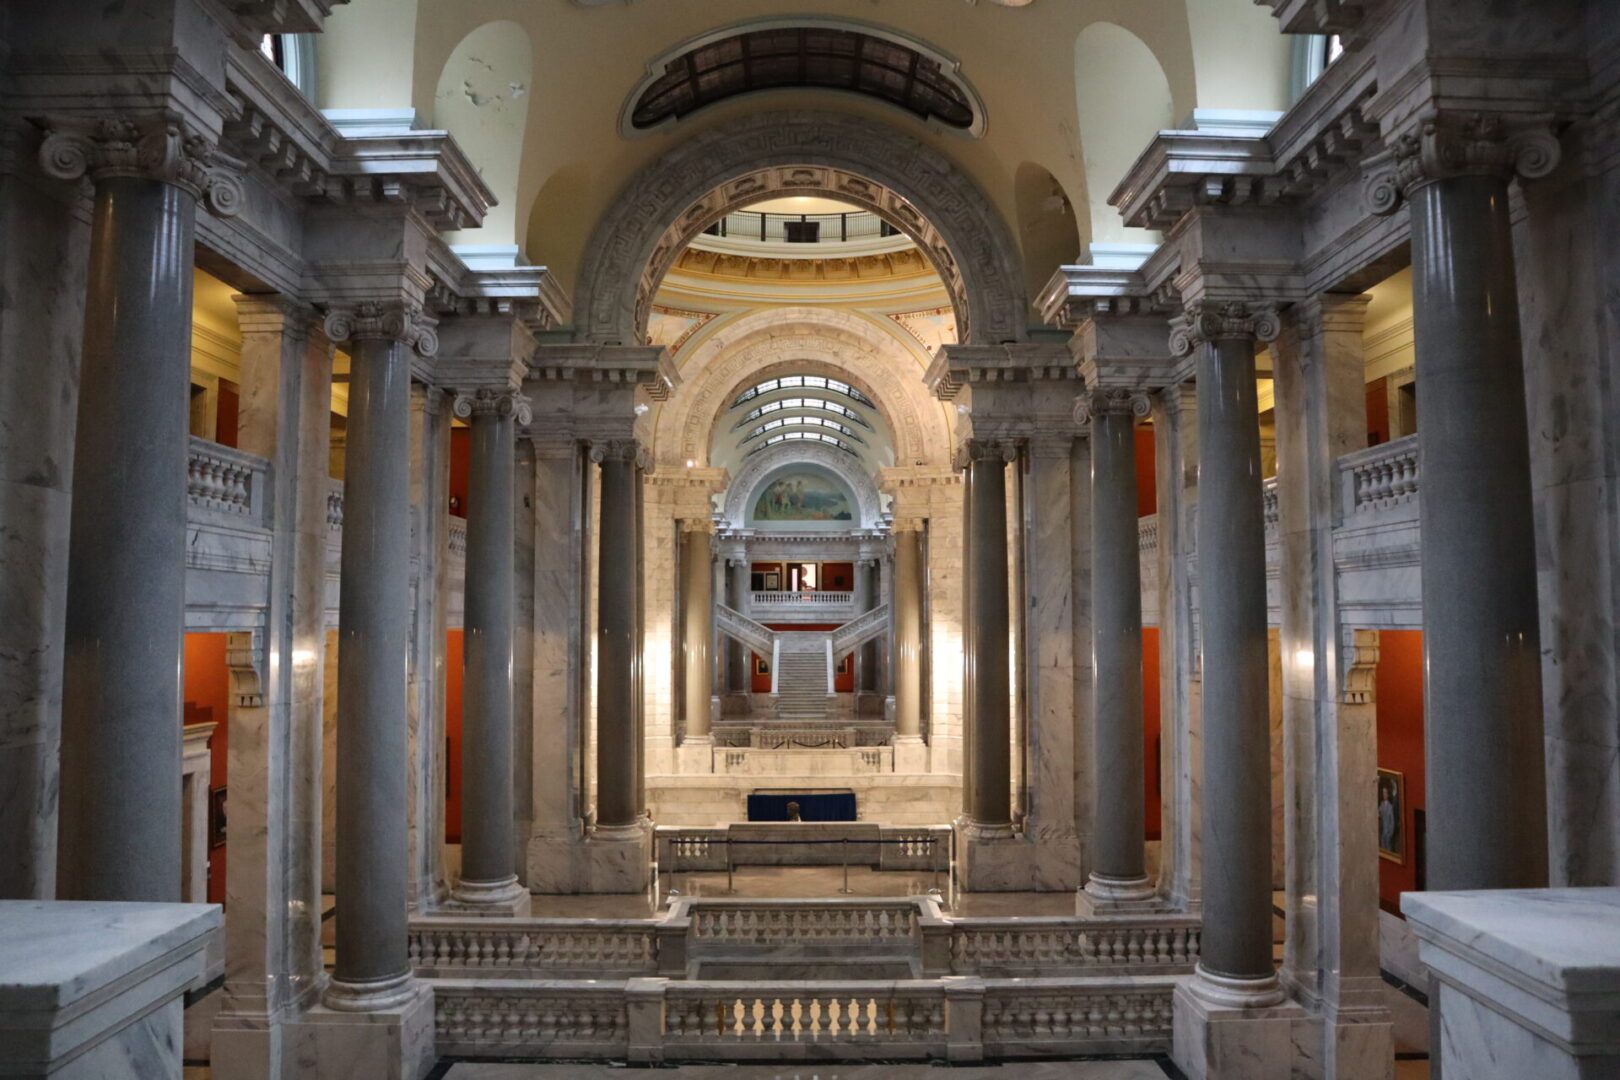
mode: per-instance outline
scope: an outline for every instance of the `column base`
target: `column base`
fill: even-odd
[[[687,735],[675,750],[676,766],[679,775],[704,775],[713,773],[713,736],[706,734],[698,736]]]
[[[895,735],[893,741],[893,750],[894,772],[899,773],[928,773],[928,748],[920,735]]]
[[[326,1000],[286,1025],[282,1052],[292,1074],[310,1080],[354,1080],[358,1077],[379,1080],[423,1080],[436,1064],[434,1001],[432,988],[408,976],[373,986],[336,983],[328,987]]]
[[[1112,877],[1094,872],[1089,875],[1086,885],[1076,892],[1076,914],[1080,916],[1092,916],[1149,913],[1168,910],[1168,904],[1157,895],[1154,880],[1145,876],[1129,879]]]
[[[456,883],[441,910],[450,914],[486,917],[525,918],[531,914],[531,898],[528,889],[520,885],[515,874],[493,882],[461,880]]]
[[[1010,825],[977,823],[969,820],[959,820],[956,825],[957,834],[958,880],[962,889],[972,892],[1064,892],[1076,889],[1080,883],[1080,855],[1078,837],[1071,835],[1032,836],[1018,833]]]
[[[1311,1024],[1311,1017],[1300,1005],[1289,1002],[1276,976],[1243,980],[1209,973],[1200,965],[1192,978],[1174,990],[1172,1059],[1190,1080],[1290,1080],[1294,1075],[1296,1033],[1308,1039],[1308,1033],[1295,1030]]]
[[[651,886],[654,833],[651,823],[644,820],[625,826],[598,826],[585,836],[583,867],[584,877],[582,893],[601,894],[632,894],[646,892]]]

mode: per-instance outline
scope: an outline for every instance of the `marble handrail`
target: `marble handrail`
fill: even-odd
[[[888,604],[884,602],[833,631],[831,635],[833,654],[841,656],[862,645],[883,635],[887,630],[890,610]]]
[[[750,943],[849,940],[876,941],[914,938],[917,932],[919,912],[915,902],[907,901],[865,901],[801,903],[788,906],[777,904],[724,903],[693,901],[688,909],[694,941],[742,940]]]
[[[408,937],[408,955],[413,968],[424,974],[472,974],[478,972],[532,972],[629,975],[654,973],[657,969],[657,926],[650,920],[573,920],[521,919],[496,921],[478,918],[429,917],[411,920]]]
[[[715,623],[720,632],[759,654],[772,656],[773,681],[776,668],[775,659],[776,632],[722,603],[715,603]]]
[[[764,606],[806,604],[832,606],[847,606],[854,603],[854,594],[850,592],[811,591],[767,591],[751,593],[751,604]]]
[[[1201,925],[1197,917],[1157,915],[1138,919],[1113,918],[1097,920],[1074,917],[1006,919],[952,919],[952,970],[960,974],[1011,974],[1057,970],[1098,973],[1122,969],[1188,973],[1199,958]]]
[[[1420,490],[1418,436],[1412,435],[1338,458],[1342,513],[1345,518],[1366,512],[1414,504]]]
[[[270,464],[266,459],[193,436],[189,442],[187,460],[187,497],[191,506],[233,517],[258,525],[265,525]]]

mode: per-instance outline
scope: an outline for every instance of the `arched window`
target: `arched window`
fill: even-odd
[[[759,29],[703,41],[669,60],[661,73],[636,97],[630,112],[630,126],[642,131],[686,116],[710,104],[751,91],[786,88],[816,88],[849,91],[884,100],[924,120],[934,120],[952,129],[967,130],[976,124],[975,108],[961,84],[936,59],[894,40],[835,26],[799,26]]]
[[[314,34],[266,34],[260,39],[259,52],[275,66],[310,100],[314,101],[315,81]]]

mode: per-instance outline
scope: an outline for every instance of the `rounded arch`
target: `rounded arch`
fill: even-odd
[[[483,24],[466,35],[451,52],[439,74],[433,105],[433,123],[451,134],[497,197],[476,236],[512,243],[519,242],[517,195],[533,73],[533,51],[527,31],[515,21],[499,20]]]
[[[758,493],[775,475],[791,468],[809,466],[832,473],[851,493],[856,510],[854,520],[839,527],[854,529],[875,529],[879,527],[882,511],[882,500],[875,481],[863,471],[856,460],[843,452],[823,444],[801,442],[777,444],[753,456],[726,490],[723,515],[730,528],[748,528]]]
[[[941,152],[899,131],[865,119],[833,113],[798,111],[760,113],[702,133],[644,167],[620,193],[593,233],[576,292],[577,334],[590,342],[628,344],[642,339],[654,291],[689,240],[732,210],[785,193],[834,197],[877,213],[913,238],[930,258],[952,296],[962,339],[983,345],[1020,340],[1026,336],[1028,305],[1019,252],[1006,224],[974,182]]]
[[[1149,46],[1128,29],[1109,22],[1094,22],[1083,29],[1076,39],[1075,58],[1077,110],[1087,189],[1091,244],[1140,241],[1140,230],[1128,230],[1108,200],[1137,157],[1159,131],[1175,124],[1170,86],[1165,71]],[[1130,94],[1120,94],[1120,86],[1131,86]]]
[[[1073,262],[1081,255],[1081,238],[1072,201],[1057,179],[1043,166],[1027,161],[1016,169],[1014,185],[1019,234],[1025,261],[1025,285],[1033,294],[1045,285],[1057,267]]]
[[[871,398],[888,426],[898,464],[947,461],[953,441],[948,410],[929,395],[921,377],[928,361],[883,328],[851,312],[823,308],[797,307],[760,310],[719,326],[697,343],[681,361],[682,384],[669,401],[658,404],[653,445],[660,462],[708,461],[710,435],[738,393],[755,380],[787,373],[823,374],[846,381]]]

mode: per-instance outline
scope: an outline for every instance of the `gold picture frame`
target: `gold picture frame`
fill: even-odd
[[[1378,824],[1378,846],[1380,858],[1404,865],[1408,847],[1406,817],[1405,781],[1403,772],[1381,768],[1377,768],[1376,808]]]

